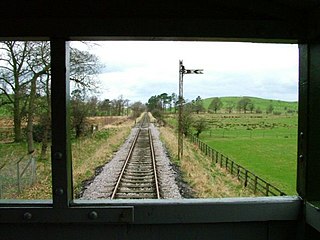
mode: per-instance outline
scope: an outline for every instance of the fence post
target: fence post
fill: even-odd
[[[31,185],[33,185],[35,183],[36,179],[36,162],[34,157],[32,155],[31,158],[31,172],[32,170],[31,175]]]
[[[18,195],[21,193],[20,176],[19,162],[17,162],[17,181]]]
[[[256,193],[257,189],[257,182],[258,178],[259,177],[255,176],[254,185],[254,193]]]
[[[237,177],[239,181],[240,179],[240,168],[238,164],[237,166]]]
[[[245,170],[245,179],[244,186],[247,187],[248,181],[248,172],[249,171]]]
[[[266,185],[266,196],[268,196],[269,192],[269,188],[270,184],[268,182]]]
[[[211,149],[211,161],[214,162],[214,151],[215,150]]]
[[[223,156],[224,155],[220,154],[220,166],[222,169]]]
[[[233,167],[234,163],[235,162],[231,161],[231,175],[233,175]]]
[[[228,159],[229,161],[228,157],[224,158],[226,159],[226,162],[225,167],[227,171],[228,169]]]
[[[216,158],[215,159],[217,164],[218,162],[218,152],[216,150]]]

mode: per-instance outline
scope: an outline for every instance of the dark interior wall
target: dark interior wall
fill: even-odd
[[[238,1],[234,0],[219,0],[188,2],[184,2],[176,0],[170,1],[141,1],[137,0],[129,1],[118,1],[112,0],[106,1],[51,1],[47,0],[39,1],[20,1],[15,0],[4,3],[0,10],[0,22],[1,28],[0,37],[20,37],[24,36],[37,37],[63,37],[67,38],[78,37],[86,38],[123,37],[134,37],[151,39],[164,37],[185,39],[190,38],[198,38],[232,40],[286,42],[293,42],[304,40],[309,36],[307,25],[310,9],[314,9],[315,1],[307,0],[302,5],[300,0],[291,1],[285,0],[276,0],[272,1],[264,0],[255,1],[247,0]]]
[[[136,239],[158,239],[175,240],[180,239],[187,240],[204,239],[227,240],[269,240],[296,239],[296,222],[272,222],[270,223],[256,222],[251,223],[192,224],[175,224],[153,225],[106,225],[101,224],[97,225],[84,224],[54,225],[43,224],[21,225],[0,225],[1,235],[1,239],[26,239],[41,240],[76,239],[80,240],[85,239],[99,240],[112,239],[119,239],[123,240]]]
[[[171,39],[188,40],[192,39],[207,40],[302,43],[308,45],[311,41],[317,45],[320,36],[319,11],[319,0],[255,0],[223,0],[197,1],[193,3],[185,3],[177,0],[169,1],[68,1],[51,1],[47,0],[27,1],[19,1],[13,0],[1,5],[0,12],[0,39],[58,39],[62,41],[72,39],[145,39],[152,40]],[[304,228],[304,222],[299,219],[291,220],[219,223],[155,224],[116,224],[118,225],[83,223],[79,224],[63,223],[49,223],[43,220],[36,223],[26,223],[22,218],[13,223],[8,224],[0,208],[0,239],[119,239],[185,239],[308,239],[304,231],[308,228],[313,240],[320,236],[317,231],[310,227]],[[305,60],[308,73],[302,76],[306,78],[305,89],[307,95],[311,93],[311,97],[304,100],[307,117],[301,122],[306,132],[304,136],[311,136],[309,142],[319,139],[318,134],[308,135],[310,123],[315,124],[317,120],[317,114],[310,114],[309,104],[315,106],[320,102],[316,95],[319,90],[309,91],[309,74],[318,87],[316,76],[318,63],[318,58],[310,63],[309,59]],[[313,170],[304,163],[301,170],[303,189],[307,183],[311,183],[311,189],[316,188],[311,179],[305,181],[307,172]],[[193,216],[199,213],[191,211],[187,213]],[[316,156],[315,152],[309,155],[315,160]],[[316,50],[312,50],[314,55],[318,54]],[[318,166],[316,163],[309,166]],[[205,208],[202,213],[206,213]]]

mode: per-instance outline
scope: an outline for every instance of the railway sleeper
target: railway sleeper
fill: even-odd
[[[119,195],[121,194],[118,195],[117,193],[116,198],[119,199],[154,199],[157,197],[154,195],[134,195],[134,196],[130,194],[123,194]]]
[[[143,181],[143,182],[139,180],[126,179],[122,179],[124,180],[120,183],[127,183],[131,184],[129,183],[136,184],[147,184],[155,182],[153,181]]]
[[[121,189],[121,187],[117,193],[131,193],[144,194],[155,193],[155,190],[153,189]]]
[[[144,185],[138,184],[140,185],[136,184],[128,184],[124,185],[122,183],[119,187],[119,189],[138,189],[136,188],[143,189],[155,189],[155,183],[149,183],[146,185],[145,183]]]
[[[152,182],[154,178],[152,177],[154,176],[143,176],[141,177],[131,176],[125,175],[127,176],[123,176],[124,181],[126,179],[140,181],[144,182],[147,181]]]
[[[146,176],[153,176],[154,174],[154,173],[150,171],[148,172],[142,172],[144,173],[139,172],[135,172],[129,171],[131,172],[125,172],[125,174],[127,174],[131,176],[141,177]]]

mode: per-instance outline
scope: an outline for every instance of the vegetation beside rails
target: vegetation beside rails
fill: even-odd
[[[80,193],[83,181],[94,177],[96,168],[104,165],[112,158],[113,154],[124,141],[130,132],[133,122],[131,119],[120,125],[104,129],[95,133],[91,136],[87,137],[83,137],[72,141],[72,154],[73,176],[74,195],[76,196]],[[50,151],[48,151],[47,159],[43,160],[37,160],[37,180],[35,184],[30,187],[22,189],[21,195],[17,195],[17,186],[13,183],[10,190],[10,193],[5,195],[5,198],[16,199],[52,199],[52,191],[51,184],[52,186],[51,168]],[[25,155],[26,143],[0,143],[0,159],[4,159],[11,154],[12,150],[17,156]],[[41,148],[40,144],[36,144],[36,149]],[[15,171],[11,173],[15,175]]]
[[[161,137],[171,155],[171,160],[180,167],[181,171],[183,174],[183,179],[189,184],[196,194],[196,197],[201,198],[213,198],[254,196],[254,194],[242,186],[238,179],[234,177],[222,168],[212,162],[210,158],[204,155],[196,149],[194,145],[186,141],[184,143],[184,148],[183,159],[179,162],[177,158],[177,136],[172,128],[166,127],[161,127],[160,129]]]
[[[74,192],[75,196],[79,195],[84,181],[94,177],[96,169],[105,165],[109,161],[111,160],[114,153],[123,143],[130,132],[133,122],[131,120],[121,125],[117,128],[111,128],[107,130],[103,130],[95,133],[94,137],[85,139],[80,139],[74,143],[72,147],[73,157],[73,176]]]

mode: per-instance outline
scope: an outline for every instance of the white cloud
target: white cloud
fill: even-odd
[[[204,75],[190,74],[184,76],[184,97],[190,100],[195,98],[199,95],[203,98],[217,96],[253,96],[286,100],[296,101],[298,84],[298,45],[270,44],[236,43],[208,42],[172,42],[108,41],[106,42],[99,42],[91,47],[90,51],[97,55],[106,66],[105,71],[99,77],[102,83],[100,98],[116,98],[120,95],[132,101],[147,101],[150,96],[166,92],[170,94],[174,92],[178,93],[178,81],[179,77],[178,70],[179,59],[182,59],[186,69],[204,69]],[[76,43],[77,47],[82,44]]]

